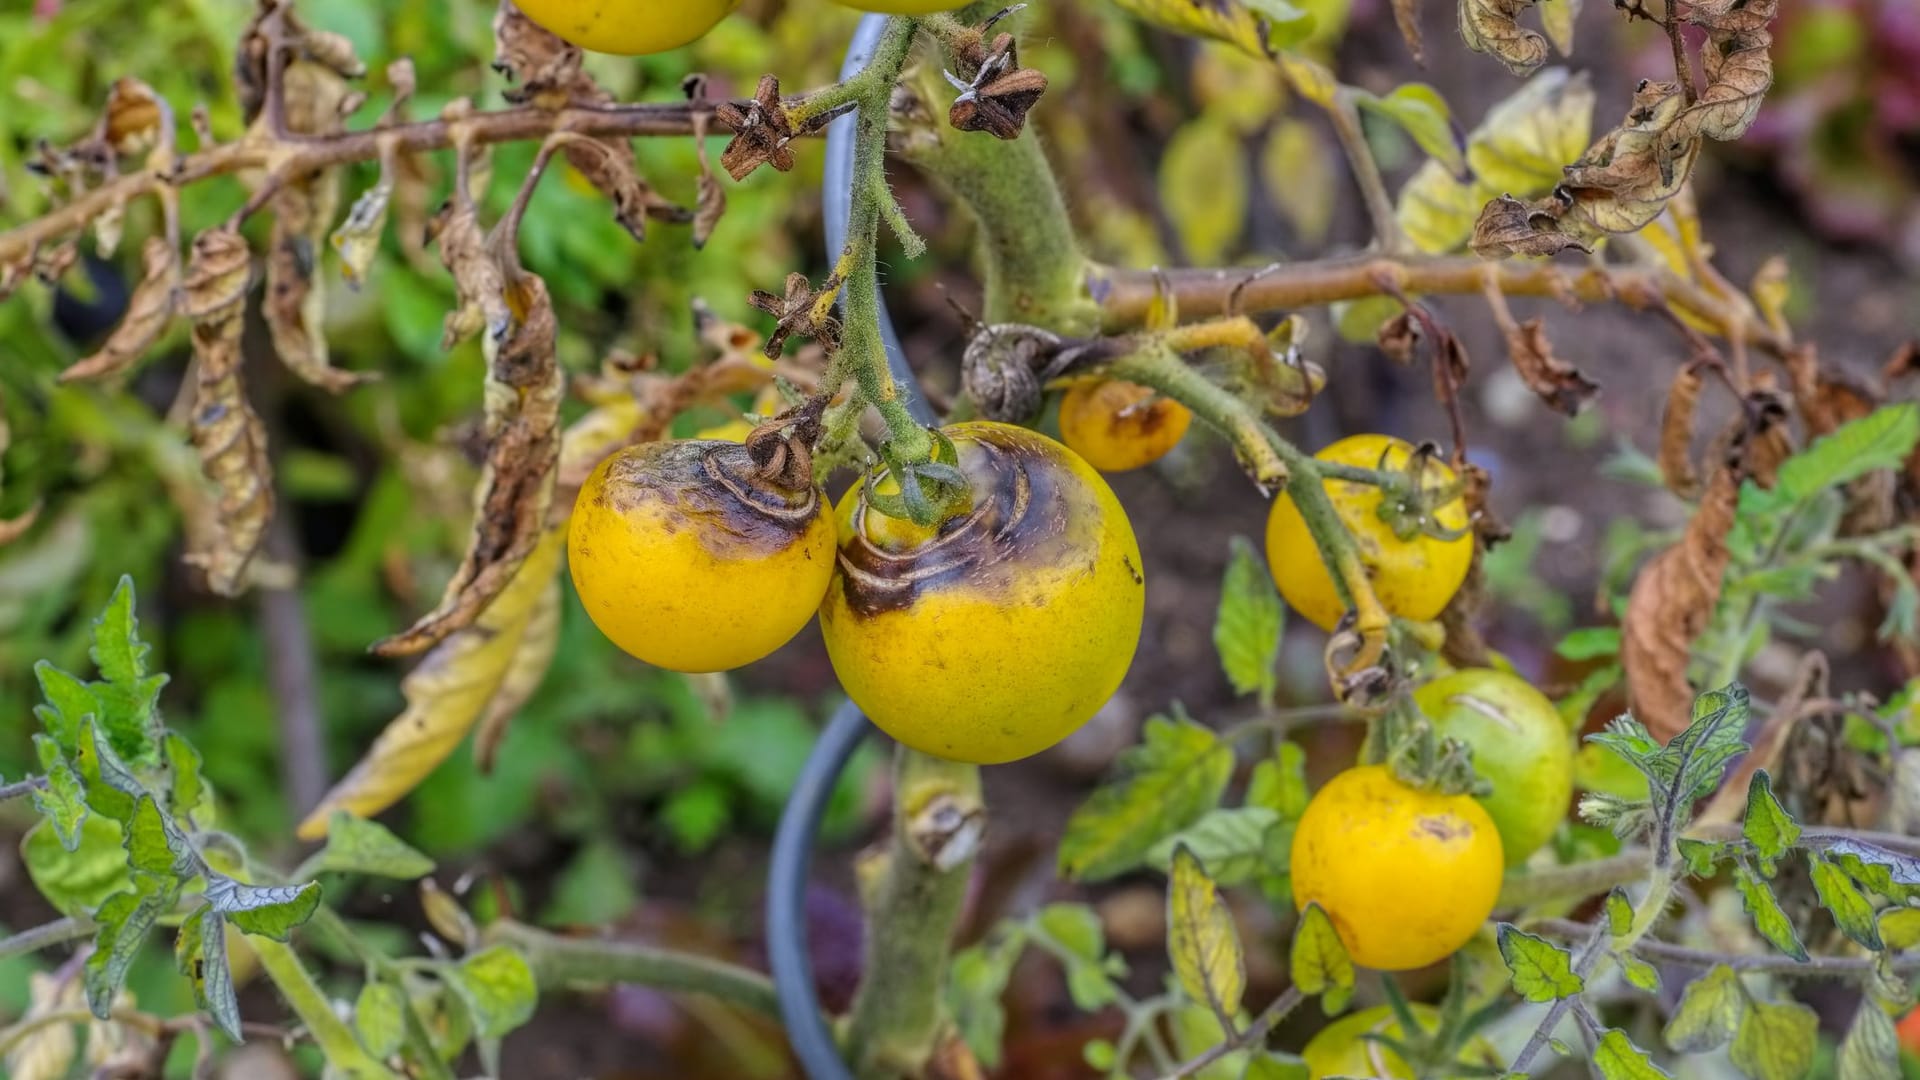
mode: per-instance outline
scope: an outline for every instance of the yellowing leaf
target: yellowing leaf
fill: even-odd
[[[559,642],[561,623],[562,591],[558,575],[554,575],[549,581],[528,619],[511,662],[499,687],[488,704],[476,731],[474,747],[476,758],[482,772],[491,772],[500,743],[504,740],[508,724],[540,687],[551,667]]]
[[[1590,140],[1594,96],[1586,74],[1570,75],[1564,68],[1548,68],[1537,73],[1516,92],[1491,109],[1468,138],[1468,165],[1485,190],[1523,197],[1546,192],[1561,180],[1563,168],[1580,157]]]
[[[1440,161],[1430,159],[1422,164],[1401,189],[1395,214],[1403,231],[1416,248],[1424,252],[1437,254],[1456,250],[1467,242],[1485,200],[1473,184],[1458,179]]]
[[[1330,1016],[1343,1010],[1354,986],[1355,968],[1330,918],[1318,903],[1309,903],[1301,915],[1290,951],[1290,972],[1293,983],[1303,994],[1323,996],[1323,1008]]]
[[[1177,980],[1193,999],[1206,1003],[1226,1025],[1238,1011],[1245,988],[1245,961],[1230,912],[1221,903],[1214,884],[1192,851],[1181,845],[1173,855],[1169,887],[1168,952]]]
[[[1182,127],[1169,142],[1159,168],[1159,188],[1163,205],[1182,241],[1189,261],[1199,264],[1221,263],[1242,232],[1249,198],[1244,147],[1238,136],[1223,122],[1203,117]]]
[[[1276,32],[1282,42],[1297,41],[1312,29],[1312,17],[1282,0],[1114,0],[1117,6],[1144,20],[1182,34],[1212,38],[1230,43],[1256,56],[1270,55]]]
[[[437,645],[401,683],[407,707],[382,733],[359,763],[337,784],[299,826],[298,836],[311,840],[326,836],[329,819],[337,809],[362,817],[374,815],[403,798],[456,748],[503,686],[535,608],[553,580],[565,542],[565,528],[549,527],[507,586],[473,623]]]
[[[1665,1030],[1665,1039],[1671,1048],[1682,1053],[1701,1053],[1726,1045],[1734,1036],[1744,1018],[1747,1006],[1747,997],[1736,973],[1726,965],[1719,965],[1686,986],[1679,1004]]]
[[[1316,126],[1291,117],[1276,124],[1263,147],[1259,162],[1262,180],[1268,194],[1304,245],[1317,248],[1327,238],[1342,180],[1336,148],[1332,147]],[[1468,215],[1469,229],[1472,212],[1478,212],[1476,205]]]
[[[1734,1038],[1731,1053],[1733,1063],[1754,1080],[1800,1080],[1810,1073],[1817,1042],[1818,1018],[1810,1009],[1797,1003],[1783,1004],[1755,1001],[1750,1007]]]
[[[1571,54],[1574,48],[1575,28],[1582,5],[1582,0],[1547,0],[1538,7],[1542,28],[1556,50],[1564,56]]]
[[[1332,108],[1339,90],[1339,85],[1333,74],[1327,67],[1309,58],[1291,53],[1281,53],[1277,60],[1290,88],[1302,97],[1323,109]]]
[[[1190,77],[1195,102],[1203,112],[1222,119],[1242,135],[1252,135],[1262,129],[1281,108],[1285,90],[1284,79],[1279,69],[1268,59],[1222,43],[1207,42],[1196,53]]]

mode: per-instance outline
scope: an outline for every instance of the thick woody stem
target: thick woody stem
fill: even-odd
[[[867,1079],[918,1076],[937,1046],[945,1023],[942,1000],[953,930],[957,922],[986,822],[978,766],[935,758],[901,746],[896,755],[894,831],[871,905],[867,947],[867,969],[854,1004],[847,1037],[856,1075]]]
[[[1660,309],[1664,304],[1702,319],[1724,336],[1744,335],[1746,341],[1774,355],[1783,356],[1793,347],[1790,340],[1754,320],[1748,313],[1663,270],[1565,266],[1549,262],[1511,260],[1494,263],[1471,257],[1451,256],[1393,258],[1369,255],[1265,268],[1257,273],[1239,269],[1177,269],[1159,274],[1183,318],[1199,318],[1232,313],[1289,310],[1388,294],[1387,284],[1409,295],[1482,295],[1491,281],[1506,296],[1548,297],[1567,302],[1617,302],[1635,309]],[[1100,268],[1094,271],[1093,289],[1100,298],[1106,330],[1119,332],[1140,326],[1155,300],[1156,272]]]

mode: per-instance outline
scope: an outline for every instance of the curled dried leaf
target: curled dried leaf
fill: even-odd
[[[692,221],[693,215],[661,195],[637,173],[630,144],[625,140],[613,138],[594,139],[574,137],[566,139],[562,151],[568,163],[599,191],[613,202],[616,220],[637,240],[644,240],[646,219],[652,218],[674,222]]]
[[[1468,246],[1483,258],[1496,258],[1514,255],[1529,256],[1550,256],[1568,248],[1591,252],[1591,246],[1584,238],[1570,231],[1562,221],[1572,202],[1563,190],[1556,190],[1551,196],[1529,203],[1505,194],[1487,203],[1474,224]]]
[[[1784,362],[1797,411],[1805,424],[1809,436],[1815,438],[1828,434],[1843,424],[1868,415],[1880,404],[1883,396],[1879,390],[1847,372],[1821,363],[1815,345],[1803,344],[1788,353]]]
[[[529,20],[510,0],[501,0],[493,24],[496,54],[492,67],[517,85],[502,94],[512,104],[532,104],[542,109],[555,110],[571,104],[597,104],[611,99],[582,68],[582,51]]]
[[[1725,541],[1732,529],[1741,473],[1737,464],[1728,461],[1715,470],[1693,518],[1689,522],[1679,542],[1659,553],[1641,570],[1631,589],[1622,629],[1621,653],[1634,715],[1663,743],[1687,727],[1695,694],[1687,675],[1694,641],[1707,626],[1719,598],[1730,555]]]
[[[1459,0],[1459,24],[1463,38],[1472,50],[1494,54],[1516,75],[1526,75],[1544,62],[1548,53],[1548,43],[1542,35],[1519,25],[1518,17],[1534,4],[1535,0]]]
[[[323,282],[318,277],[318,243],[335,203],[335,178],[329,173],[282,189],[274,199],[275,217],[266,264],[266,293],[263,312],[275,350],[281,361],[303,381],[332,393],[341,393],[375,376],[371,373],[356,373],[333,367],[323,332],[325,302]]]
[[[251,261],[244,239],[229,230],[208,230],[196,238],[184,283],[185,311],[193,321],[196,384],[190,431],[205,473],[218,490],[217,529],[212,549],[195,553],[190,560],[206,569],[210,588],[220,595],[235,596],[245,588],[247,569],[259,549],[274,508],[273,479],[264,426],[245,395],[241,370],[242,317]]]
[[[99,136],[118,154],[129,156],[146,151],[164,140],[171,142],[173,121],[171,112],[164,100],[146,83],[130,77],[121,77],[113,83],[100,123]]]
[[[479,223],[477,210],[471,198],[458,194],[434,216],[428,231],[441,248],[441,260],[454,277],[457,306],[446,316],[441,347],[447,350],[484,329],[494,340],[506,333],[513,320],[504,300],[506,284],[500,266],[489,249],[486,236]]]
[[[1575,416],[1600,388],[1573,366],[1556,356],[1545,332],[1543,320],[1535,318],[1504,329],[1510,359],[1525,384],[1554,410],[1568,416]]]
[[[330,791],[299,826],[298,836],[310,840],[325,837],[332,814],[341,809],[366,818],[398,802],[450,755],[499,693],[506,681],[534,613],[555,581],[566,534],[565,527],[548,528],[501,595],[474,623],[440,643],[401,682],[406,709],[389,724],[358,763]]]
[[[695,109],[692,120],[699,170],[696,206],[692,220],[692,243],[696,250],[703,249],[725,212],[727,205],[726,194],[711,165],[707,144],[712,115],[704,110]],[[690,100],[698,106],[706,104],[707,84],[704,76],[690,76],[682,85]]]
[[[1707,41],[1701,50],[1702,69],[1709,83],[1696,102],[1686,109],[1674,124],[1673,139],[1682,140],[1704,137],[1727,142],[1742,137],[1753,123],[1773,78],[1770,24],[1777,12],[1778,0],[1704,0],[1689,7],[1686,20],[1706,31]]]
[[[1755,373],[1752,387],[1743,399],[1743,414],[1729,429],[1727,441],[1731,453],[1744,462],[1746,475],[1762,488],[1772,488],[1779,467],[1793,452],[1789,401],[1786,394],[1775,386],[1772,371]]]
[[[546,288],[540,277],[515,270],[500,300],[510,319],[504,332],[484,339],[489,361],[486,400],[487,456],[478,488],[475,520],[468,550],[436,608],[405,631],[374,644],[372,651],[383,656],[411,655],[432,647],[475,621],[506,589],[541,537],[554,489],[560,453],[559,410],[565,387],[555,354],[556,323]]]
[[[1701,392],[1704,386],[1703,363],[1696,361],[1683,366],[1670,383],[1665,405],[1657,460],[1665,485],[1678,496],[1691,499],[1698,492],[1699,478],[1694,465],[1691,449],[1695,417]]]
[[[1407,44],[1410,54],[1415,62],[1424,67],[1426,62],[1424,38],[1419,19],[1419,0],[1391,0],[1391,6],[1396,26]]]
[[[130,297],[126,314],[99,351],[64,370],[58,378],[62,383],[108,377],[130,370],[165,331],[175,312],[181,283],[178,254],[163,236],[149,236],[142,247],[143,276]]]
[[[563,595],[558,574],[549,574],[547,587],[540,595],[528,619],[500,684],[488,702],[475,732],[474,748],[476,763],[483,774],[492,774],[498,750],[512,719],[540,687],[550,668],[559,643]]]
[[[351,288],[358,289],[363,283],[377,253],[385,229],[394,191],[394,183],[389,163],[383,159],[379,181],[357,198],[342,223],[331,235],[330,242],[340,259],[342,272]]]

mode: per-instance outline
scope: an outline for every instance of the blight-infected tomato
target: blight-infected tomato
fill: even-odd
[[[1423,791],[1401,782],[1386,765],[1355,767],[1337,775],[1312,797],[1296,828],[1290,862],[1294,900],[1301,909],[1315,901],[1325,910],[1354,962],[1386,972],[1420,968],[1444,959],[1467,942],[1492,912],[1502,881],[1504,862],[1499,835],[1489,815],[1471,797]]]
[[[796,489],[761,477],[743,444],[713,441],[684,441],[631,446],[605,459],[583,487],[569,525],[569,568],[581,600],[597,627],[625,651],[656,666],[688,673],[734,669],[768,655],[800,630],[816,610],[833,574],[834,526],[823,494],[810,484]]]
[[[1119,472],[1140,468],[1162,458],[1178,444],[1192,422],[1192,413],[1182,403],[1160,396],[1150,388],[1122,381],[1093,378],[1074,382],[1061,398],[1059,420],[1063,441],[1101,472]]]
[[[1433,509],[1432,518],[1439,527],[1463,533],[1449,540],[1419,532],[1404,540],[1382,515],[1383,489],[1372,485],[1329,479],[1324,486],[1338,515],[1352,533],[1379,601],[1390,613],[1412,620],[1429,620],[1438,616],[1459,590],[1470,568],[1474,549],[1472,536],[1463,534],[1469,523],[1464,501],[1456,497]],[[1303,518],[1290,496],[1284,493],[1272,505],[1266,539],[1269,564],[1281,593],[1296,610],[1323,629],[1333,629],[1346,610]],[[1384,435],[1357,435],[1338,441],[1314,455],[1317,460],[1370,469],[1404,470],[1415,448],[1404,441]],[[1454,483],[1455,475],[1445,465],[1434,462],[1423,471],[1423,486],[1433,490]]]
[[[591,51],[623,55],[651,54],[678,48],[699,39],[739,6],[740,0],[514,0],[517,7],[533,22],[571,44]]]
[[[902,743],[934,756],[985,764],[1016,760],[1044,750],[1073,732],[1110,698],[1123,679],[1138,642],[1145,606],[1140,554],[1124,511],[1100,475],[1070,450],[1041,434],[1006,424],[973,421],[946,428],[973,493],[973,509],[933,531],[880,513],[868,505],[863,486],[850,491],[840,503],[839,568],[819,613],[829,656],[846,692],[876,724]]]

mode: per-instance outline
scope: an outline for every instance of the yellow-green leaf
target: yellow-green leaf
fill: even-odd
[[[1455,175],[1463,174],[1467,168],[1462,139],[1454,126],[1450,108],[1444,98],[1431,86],[1420,83],[1410,83],[1398,87],[1384,97],[1365,94],[1357,99],[1362,107],[1390,118],[1406,132],[1421,149]]]
[[[1323,1010],[1331,1015],[1343,1010],[1354,986],[1355,972],[1353,964],[1329,916],[1318,903],[1309,903],[1302,913],[1294,934],[1290,955],[1290,973],[1293,984],[1306,995],[1321,995]]]
[[[1098,789],[1070,818],[1059,849],[1059,869],[1065,877],[1081,881],[1100,881],[1135,868],[1158,840],[1192,823],[1216,805],[1232,774],[1233,752],[1213,731],[1184,717],[1174,720],[1158,717],[1147,720],[1141,744],[1123,753],[1118,764],[1121,775]]]
[[[1244,957],[1230,911],[1221,902],[1213,882],[1193,852],[1183,846],[1175,849],[1169,877],[1168,952],[1179,985],[1195,1000],[1206,1003],[1226,1025],[1237,1012],[1246,986]]]
[[[1605,1080],[1668,1080],[1668,1074],[1662,1070],[1622,1032],[1616,1029],[1609,1029],[1602,1035],[1594,1051],[1593,1063]]]
[[[1470,169],[1489,196],[1507,193],[1523,199],[1545,193],[1562,180],[1564,166],[1580,159],[1590,141],[1594,95],[1586,75],[1571,75],[1563,68],[1547,68],[1533,75],[1519,90],[1492,108],[1469,136],[1466,154]]]
[[[1395,214],[1403,231],[1420,251],[1437,254],[1456,250],[1467,243],[1480,212],[1486,201],[1477,187],[1458,178],[1438,160],[1427,160],[1401,188]]]
[[[1312,28],[1311,16],[1283,0],[1115,0],[1117,6],[1146,21],[1188,36],[1208,37],[1228,42],[1256,56],[1268,56],[1276,43],[1289,44],[1302,39]]]
[[[1786,1004],[1753,1001],[1734,1038],[1731,1053],[1734,1064],[1753,1080],[1800,1080],[1810,1073],[1817,1044],[1818,1019],[1811,1009],[1796,1003]]]
[[[1317,127],[1301,119],[1289,118],[1277,122],[1263,147],[1259,161],[1262,181],[1268,195],[1305,246],[1316,247],[1325,241],[1330,229],[1342,181],[1337,152]]]
[[[1818,855],[1809,852],[1812,880],[1822,906],[1828,910],[1839,929],[1851,939],[1869,950],[1878,950],[1882,947],[1876,924],[1874,906],[1843,870]]]
[[[1183,125],[1167,145],[1158,170],[1158,187],[1164,209],[1173,223],[1191,262],[1210,265],[1224,260],[1243,231],[1249,197],[1246,153],[1242,141],[1224,121],[1203,117]]]
[[[1670,1048],[1683,1053],[1702,1053],[1727,1044],[1739,1028],[1747,1007],[1747,996],[1735,972],[1727,965],[1719,965],[1686,986],[1678,1006],[1666,1027],[1664,1037]]]
[[[1230,559],[1222,581],[1220,599],[1213,630],[1213,638],[1223,669],[1237,694],[1257,694],[1261,704],[1270,704],[1277,684],[1276,667],[1284,624],[1283,606],[1266,565],[1247,538],[1235,535],[1232,539]]]
[[[1763,768],[1755,771],[1750,782],[1743,831],[1744,838],[1752,845],[1762,872],[1770,877],[1774,871],[1774,862],[1794,845],[1801,833],[1800,827],[1785,810],[1772,793],[1769,774]]]
[[[1525,1000],[1535,1003],[1544,1003],[1580,993],[1585,987],[1584,979],[1573,970],[1572,959],[1567,950],[1535,935],[1529,934],[1508,923],[1500,923],[1497,934],[1500,951],[1509,971],[1514,990]]]
[[[1735,883],[1742,896],[1744,907],[1751,916],[1758,931],[1780,951],[1798,960],[1804,961],[1809,957],[1790,920],[1781,908],[1768,882],[1754,874],[1743,865],[1735,869]]]
[[[1879,1003],[1871,995],[1862,995],[1854,1020],[1840,1047],[1837,1075],[1852,1080],[1900,1080],[1901,1074],[1898,1036],[1894,1023]]]

